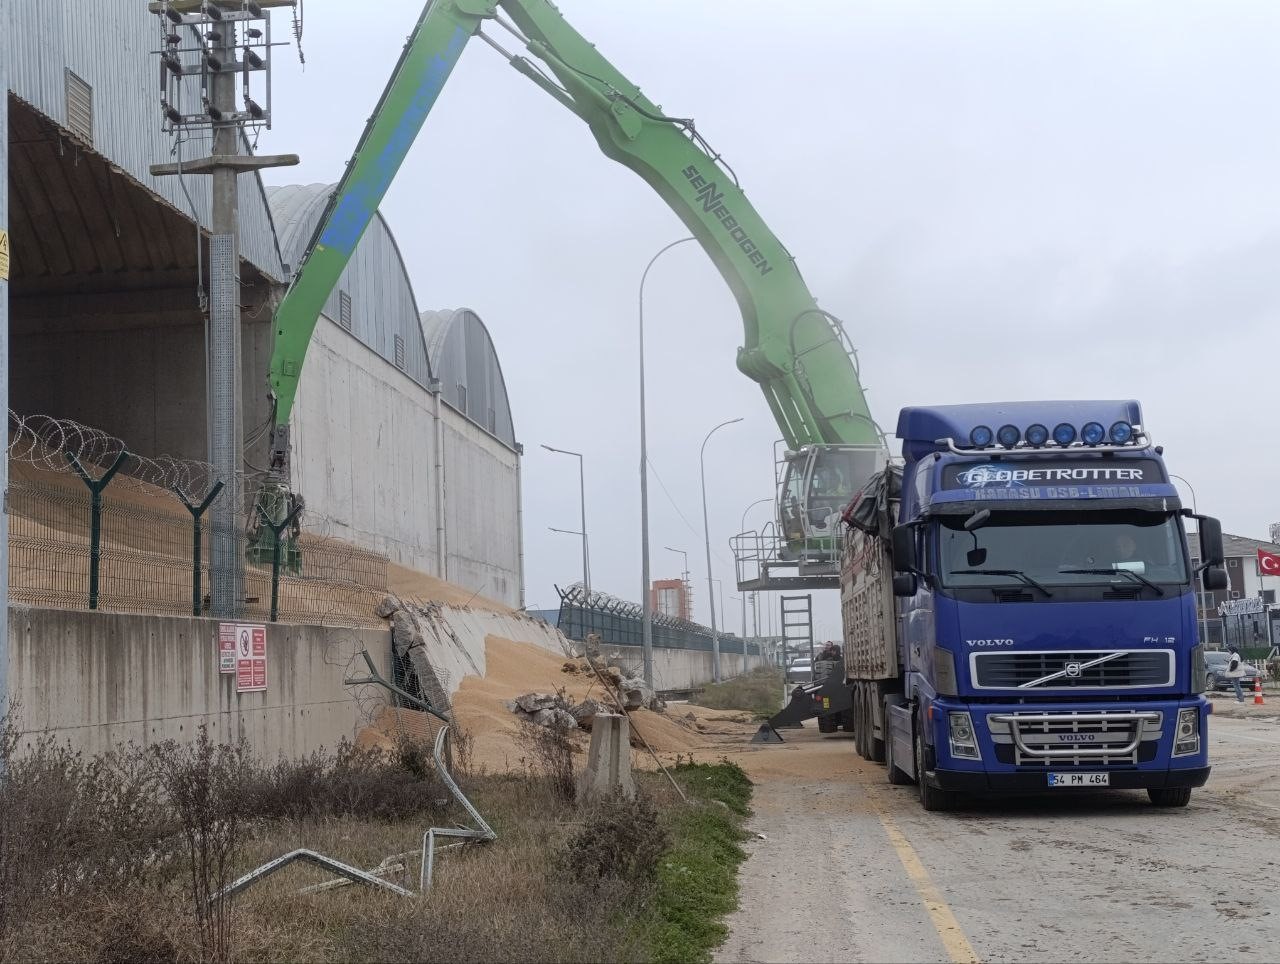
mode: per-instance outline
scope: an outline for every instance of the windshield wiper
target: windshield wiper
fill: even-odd
[[[1053,594],[1043,585],[1030,577],[1020,570],[1010,569],[966,569],[962,570],[950,570],[951,574],[973,574],[1013,576],[1023,583],[1041,591],[1047,598],[1052,598]]]
[[[1160,596],[1166,595],[1163,588],[1139,574],[1131,570],[1122,568],[1113,567],[1107,568],[1063,569],[1058,571],[1067,574],[1119,574],[1129,576],[1155,591]]]

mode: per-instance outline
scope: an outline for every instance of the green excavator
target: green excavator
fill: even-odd
[[[288,512],[289,421],[307,349],[322,309],[468,42],[476,36],[500,53],[513,68],[586,123],[604,154],[640,175],[679,216],[727,281],[741,310],[746,335],[737,357],[738,369],[760,386],[781,432],[776,528],[761,543],[746,546],[746,556],[758,555],[754,581],[738,576],[743,588],[836,585],[837,521],[853,493],[884,463],[888,447],[866,404],[852,348],[840,320],[818,306],[789,253],[748,201],[731,169],[711,150],[691,119],[666,115],[571,26],[548,0],[431,0],[423,10],[276,314],[269,384],[275,410],[270,462],[275,481],[259,497],[269,518]],[[495,36],[519,42],[525,53],[510,53]],[[778,569],[799,574],[779,578]]]

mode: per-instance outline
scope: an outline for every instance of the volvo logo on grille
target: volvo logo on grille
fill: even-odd
[[[1065,675],[1070,678],[1078,678],[1081,674],[1081,663],[1077,661],[1070,661],[1065,664],[1064,669]]]

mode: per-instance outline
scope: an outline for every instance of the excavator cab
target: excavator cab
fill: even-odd
[[[822,568],[836,566],[838,551],[838,523],[845,508],[854,495],[873,474],[884,467],[887,455],[882,447],[875,445],[828,445],[815,444],[784,452],[779,464],[778,525],[785,546],[782,550],[783,557],[798,562],[802,568]]]

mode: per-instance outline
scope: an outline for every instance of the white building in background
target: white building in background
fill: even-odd
[[[324,309],[304,362],[293,418],[293,488],[305,498],[308,529],[381,552],[399,564],[446,579],[514,607],[522,605],[523,580],[520,455],[502,371],[492,339],[480,318],[471,309],[420,312],[399,248],[380,212],[364,235]],[[267,189],[285,262],[298,263],[324,211],[333,185],[311,184]]]
[[[1209,644],[1217,649],[1231,641],[1248,649],[1280,645],[1280,606],[1276,603],[1280,595],[1280,576],[1263,574],[1260,569],[1258,550],[1280,555],[1280,544],[1224,533],[1225,567],[1229,582],[1228,589],[1211,593],[1199,590],[1200,618],[1207,627]],[[1193,533],[1189,537],[1194,565],[1198,565],[1198,541]]]

